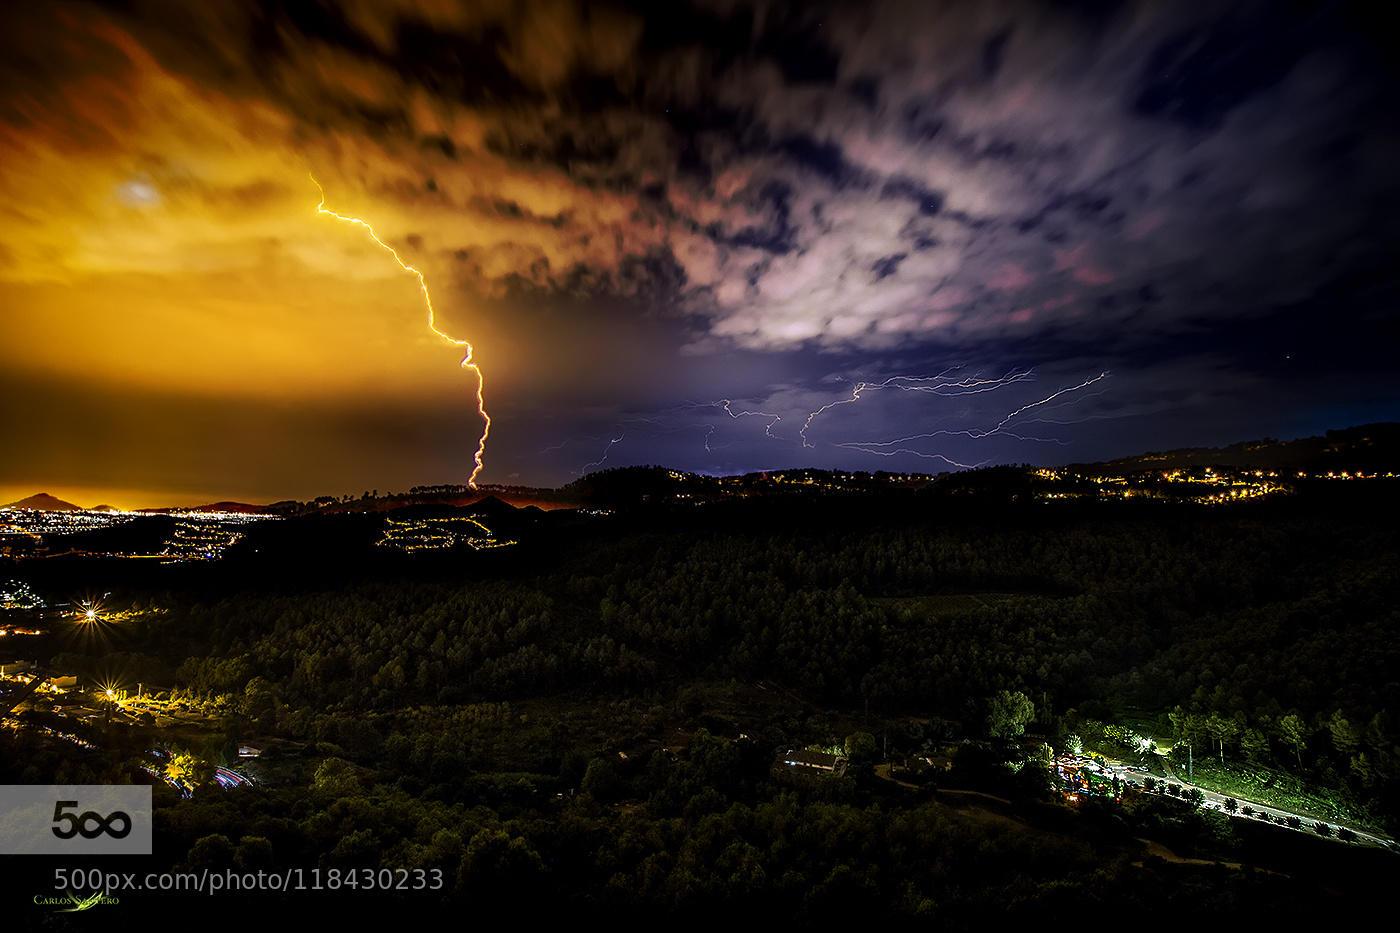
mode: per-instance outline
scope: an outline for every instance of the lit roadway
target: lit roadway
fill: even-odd
[[[226,790],[236,787],[253,787],[252,781],[240,774],[227,768],[220,766],[215,768],[215,781]]]
[[[1292,816],[1302,821],[1297,831],[1308,831],[1314,822],[1324,822],[1336,829],[1343,826],[1355,833],[1359,842],[1393,850],[1396,846],[1395,841],[1355,827],[1329,820],[1320,820],[1240,797],[1234,797],[1241,810],[1247,805],[1257,812],[1264,812],[1272,818],[1274,824],[1290,828],[1285,821]],[[1223,808],[1224,802],[1230,795],[1224,794],[1195,785],[1171,773],[1169,761],[1161,758],[1168,773],[1167,778],[1187,789],[1197,789],[1203,793],[1205,801],[1204,806],[1238,818],[1247,820],[1256,818],[1238,812],[1231,814]],[[1129,763],[1104,756],[1103,760],[1110,774],[1136,786],[1141,786],[1141,779],[1148,776],[1163,780],[1162,776],[1145,774],[1130,770]]]

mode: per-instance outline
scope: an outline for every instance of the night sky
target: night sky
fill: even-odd
[[[319,180],[328,209],[364,220],[426,278],[442,331],[473,343],[493,424],[482,482],[556,485],[596,467],[652,462],[712,474],[806,465],[933,472],[988,462],[1051,464],[1400,419],[1396,254],[1400,239],[1400,52],[1394,31],[1362,5],[1289,3],[605,4],[359,0],[345,3],[6,4],[0,28],[0,502],[45,489],[84,504],[165,505],[228,497],[256,501],[466,481],[481,425],[461,351],[432,334],[416,281],[361,229],[317,212]]]

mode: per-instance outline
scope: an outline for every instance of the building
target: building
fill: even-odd
[[[774,766],[791,774],[818,776],[826,774],[839,774],[844,772],[846,761],[844,757],[824,752],[790,747],[784,750],[779,756]]]

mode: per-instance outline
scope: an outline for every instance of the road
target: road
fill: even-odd
[[[1351,825],[1328,821],[1280,809],[1274,806],[1243,798],[1235,797],[1241,810],[1246,806],[1269,815],[1275,824],[1290,828],[1286,822],[1291,816],[1301,821],[1298,831],[1313,831],[1313,822],[1326,822],[1334,831],[1343,825],[1358,836],[1356,842],[1393,850],[1397,847],[1395,841]],[[1224,809],[1224,801],[1230,796],[1196,785],[1170,773],[1165,777],[1155,776],[1159,781],[1166,780],[1180,784],[1183,788],[1200,790],[1205,798],[1204,806],[1243,820],[1257,819],[1257,816],[1246,816],[1239,812],[1232,814]],[[1136,786],[1141,786],[1144,777],[1153,776],[1130,770],[1133,766],[1126,762],[1103,756],[1109,772],[1114,776]]]

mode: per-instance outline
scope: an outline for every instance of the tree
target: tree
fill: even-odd
[[[193,868],[222,869],[233,865],[235,850],[229,839],[224,834],[211,834],[199,838],[191,847],[187,855],[187,864]]]
[[[240,841],[233,854],[234,863],[235,867],[242,871],[246,871],[271,868],[273,864],[273,848],[268,838],[257,836],[244,836]]]
[[[512,837],[501,828],[485,828],[474,834],[467,846],[459,867],[459,880],[473,887],[491,892],[494,897],[520,897],[524,892],[536,889],[539,877],[545,870],[542,858],[523,837]]]
[[[313,779],[313,787],[318,791],[334,797],[357,796],[363,794],[363,789],[353,764],[339,757],[328,757],[322,761],[315,771]]]
[[[589,761],[581,782],[581,790],[599,800],[604,801],[610,800],[622,791],[622,778],[611,758],[595,757]]]
[[[1168,713],[1168,717],[1173,726],[1173,738],[1179,740],[1183,739],[1188,743],[1194,743],[1205,730],[1206,720],[1198,714],[1185,712],[1178,706]]]
[[[1232,814],[1238,811],[1239,807],[1238,801],[1232,797],[1226,797],[1223,803],[1223,806],[1226,811]],[[1249,807],[1245,809],[1248,811]]]
[[[1205,727],[1212,739],[1218,746],[1220,759],[1223,764],[1224,760],[1223,750],[1226,741],[1231,740],[1239,733],[1241,726],[1239,722],[1234,719],[1224,717],[1213,711],[1209,715],[1206,720]]]
[[[1011,739],[1024,733],[1025,725],[1034,719],[1035,709],[1030,699],[1023,692],[1002,690],[992,697],[986,721],[989,735],[994,738]]]
[[[1327,723],[1332,739],[1334,747],[1344,756],[1351,756],[1359,745],[1362,737],[1362,730],[1345,718],[1340,710],[1336,710]]]
[[[1200,788],[1192,787],[1183,795],[1192,805],[1198,807],[1202,806],[1205,800],[1205,794]]]
[[[213,775],[213,767],[207,762],[186,752],[171,755],[164,768],[165,777],[168,782],[190,790],[211,780]]]
[[[872,764],[878,756],[878,742],[872,734],[865,732],[856,732],[845,738],[844,747],[845,754],[852,764],[857,765]]]
[[[1279,719],[1277,724],[1281,740],[1295,751],[1299,768],[1302,769],[1301,752],[1306,744],[1306,726],[1302,719],[1295,714],[1291,713]]]
[[[1248,728],[1243,731],[1240,744],[1250,762],[1259,760],[1268,749],[1268,742],[1263,732],[1255,728]]]

